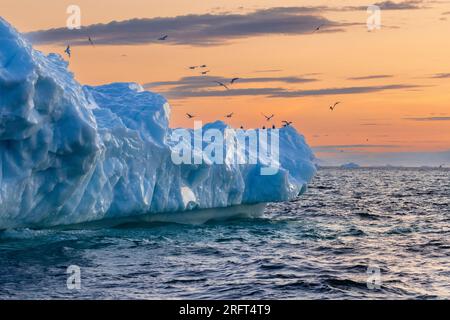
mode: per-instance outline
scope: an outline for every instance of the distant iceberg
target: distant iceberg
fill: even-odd
[[[115,83],[98,87],[82,86],[75,81],[64,60],[57,54],[46,55],[35,50],[6,22],[0,17],[0,229],[23,227],[40,228],[145,216],[176,222],[181,213],[207,212],[213,215],[216,207],[219,215],[223,215],[223,208],[233,208],[230,212],[240,212],[239,207],[262,210],[264,203],[293,199],[303,192],[315,173],[314,156],[304,139],[292,126],[279,130],[279,169],[275,175],[261,175],[259,170],[263,164],[209,164],[175,165],[171,159],[173,146],[167,139],[174,132],[169,127],[170,106],[162,96],[143,90],[140,85],[132,83]],[[206,126],[223,131],[228,127],[220,121]]]
[[[347,163],[340,166],[343,169],[356,169],[360,168],[360,165],[356,164],[357,163],[349,162],[351,163]]]

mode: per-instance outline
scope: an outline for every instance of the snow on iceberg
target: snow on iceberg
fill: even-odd
[[[181,213],[193,214],[199,212],[222,215],[222,209],[232,207],[234,213],[238,212],[237,206],[261,208],[263,203],[290,200],[302,193],[315,173],[313,154],[301,135],[291,126],[280,130],[280,150],[279,167],[276,175],[260,175],[261,164],[229,164],[217,165],[206,162],[201,164],[175,164],[172,159],[174,144],[167,139],[175,131],[169,128],[170,107],[162,96],[143,90],[141,86],[131,83],[115,83],[98,87],[80,86],[67,69],[67,63],[57,54],[46,55],[33,49],[7,22],[0,17],[0,229],[23,227],[39,228],[145,216],[151,221],[153,216],[163,220],[176,222]],[[227,127],[222,121],[204,126],[224,131]]]

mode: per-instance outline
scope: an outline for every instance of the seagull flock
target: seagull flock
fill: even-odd
[[[212,82],[222,87],[226,90],[230,90],[230,86],[231,86],[241,79],[237,77],[231,79],[226,84],[222,81],[214,81]],[[203,64],[198,66],[190,66],[189,69],[192,70],[200,69],[200,75],[207,75],[210,71],[207,65]],[[72,55],[72,51],[69,43],[64,51],[64,52],[68,57],[70,59]],[[339,101],[329,106],[329,110],[334,111],[341,102]],[[263,113],[262,114],[267,122],[270,122],[275,116],[275,114],[268,116]],[[292,125],[293,123],[292,121],[282,120],[283,127],[287,127]],[[311,33],[315,33],[321,30],[321,28],[325,26],[325,24],[321,24],[314,29]],[[169,37],[169,35],[163,35],[156,40],[158,41],[166,41]],[[95,46],[94,41],[90,35],[87,40],[91,46]],[[196,116],[190,113],[186,113],[186,117],[189,119],[195,118]],[[234,112],[225,115],[225,118],[231,119],[234,116]],[[122,54],[121,57],[127,57],[127,54]],[[272,127],[274,129],[277,127],[273,124]],[[266,129],[266,125],[261,128]],[[244,127],[242,126],[239,128],[244,129]]]

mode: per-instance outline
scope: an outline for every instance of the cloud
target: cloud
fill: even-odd
[[[26,35],[34,44],[45,44],[54,43],[58,44],[89,45],[87,38],[91,36],[97,45],[126,45],[160,43],[157,39],[166,33],[169,37],[164,43],[183,45],[192,45],[197,46],[220,45],[234,39],[257,36],[310,34],[318,25],[325,25],[324,32],[343,32],[343,27],[354,24],[333,22],[319,15],[323,7],[276,7],[268,9],[260,10],[245,14],[232,14],[228,13],[216,14],[192,14],[183,16],[134,19],[119,22],[115,21],[105,24],[97,24],[86,26],[79,30],[70,30],[66,28],[60,28],[31,32]]]
[[[359,125],[363,126],[389,126],[392,124],[382,123],[363,123]]]
[[[339,165],[350,162],[355,162],[364,166],[383,166],[387,165],[400,166],[405,166],[418,167],[426,165],[427,166],[439,166],[446,163],[446,167],[450,167],[450,150],[445,151],[427,152],[426,151],[406,152],[393,151],[393,152],[336,152],[335,153],[329,152],[322,152],[318,155],[321,165]]]
[[[354,11],[367,10],[367,6],[301,6],[299,7],[277,7],[262,9],[247,13],[216,12],[209,14],[192,14],[172,17],[138,18],[121,21],[112,21],[108,23],[85,26],[79,30],[70,30],[64,27],[31,32],[26,35],[34,44],[56,44],[89,45],[88,37],[92,37],[97,45],[133,45],[162,43],[157,40],[162,35],[170,35],[164,43],[169,44],[199,46],[210,46],[227,44],[231,40],[249,37],[276,35],[292,35],[311,34],[317,26],[323,25],[320,33],[339,32],[344,32],[346,27],[361,25],[366,23],[344,23],[330,20],[320,15],[327,12]],[[422,0],[410,0],[401,2],[387,1],[375,3],[383,10],[405,10],[425,8]]]
[[[376,79],[391,78],[394,76],[392,75],[366,75],[368,76],[351,77],[346,79],[351,80],[369,80]]]
[[[338,88],[329,88],[308,90],[286,91],[281,92],[271,95],[273,97],[297,97],[312,96],[335,95],[358,94],[378,92],[389,90],[407,89],[419,87],[419,86],[414,85],[392,84],[394,85],[374,86],[346,87]]]
[[[217,87],[217,83],[214,81],[219,81],[225,83],[229,83],[230,79],[229,78],[210,76],[190,76],[188,77],[184,77],[179,80],[173,81],[162,81],[143,84],[144,88],[166,87],[174,87],[171,91],[183,92],[208,88]],[[289,84],[294,84],[307,83],[317,81],[317,79],[304,77],[292,76],[279,77],[248,77],[239,79],[235,84],[252,83],[276,83],[274,82]]]
[[[272,73],[284,71],[281,69],[264,69],[262,70],[258,70],[252,71],[255,73]]]
[[[376,6],[380,7],[381,10],[405,10],[420,9],[424,7],[422,5],[423,1],[419,0],[410,0],[408,1],[397,2],[391,1],[386,1],[375,3]]]
[[[394,145],[381,145],[359,144],[352,144],[350,145],[329,145],[319,146],[313,147],[314,151],[317,152],[340,152],[343,150],[354,150],[380,148],[398,148],[398,146]]]
[[[431,78],[440,79],[450,78],[450,73],[439,73],[435,74],[432,76],[431,77]]]
[[[450,117],[418,117],[414,118],[404,118],[405,120],[420,121],[426,122],[431,121],[450,121]]]
[[[291,84],[298,84],[318,81],[314,78],[292,77],[269,77],[245,78],[239,81],[228,90],[219,87],[214,81],[229,82],[228,78],[210,76],[204,77],[196,77],[187,77],[183,78],[178,81],[165,81],[148,83],[143,86],[147,89],[158,87],[169,87],[164,91],[159,92],[170,99],[179,99],[209,97],[226,97],[249,96],[264,96],[272,98],[293,98],[309,96],[341,95],[352,94],[358,94],[387,91],[388,90],[398,90],[416,88],[421,86],[416,85],[400,84],[395,84],[379,86],[359,86],[335,88],[328,88],[304,90],[293,90],[280,87],[244,88],[238,86],[247,83],[263,83],[268,82],[273,83],[277,82]]]
[[[395,2],[393,1],[383,1],[370,4],[373,5],[378,6],[381,10],[385,11],[408,10],[413,10],[429,8],[430,7],[425,6],[423,0],[408,0],[406,1]],[[339,8],[334,8],[334,10],[330,8],[327,10],[332,11],[367,11],[368,5],[363,6],[347,6]]]

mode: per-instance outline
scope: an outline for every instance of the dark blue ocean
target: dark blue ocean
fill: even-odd
[[[9,230],[0,232],[0,299],[240,299],[424,299],[450,298],[450,169],[390,169],[321,169],[306,194],[295,201],[268,205],[263,218],[213,222],[198,226],[154,223],[150,224],[129,224],[113,228],[90,230]],[[67,286],[67,268],[72,264],[80,267],[80,289],[70,290]]]

